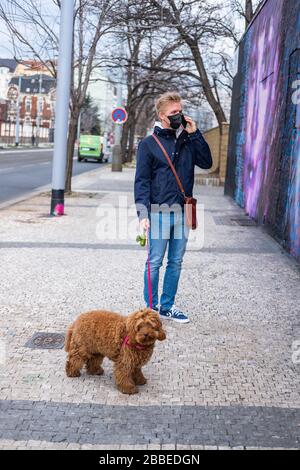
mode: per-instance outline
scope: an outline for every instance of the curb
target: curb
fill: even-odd
[[[10,154],[23,153],[29,153],[36,152],[36,153],[40,152],[53,151],[53,148],[51,147],[47,148],[21,148],[13,150],[11,149],[0,149],[0,157],[2,153],[4,155]]]

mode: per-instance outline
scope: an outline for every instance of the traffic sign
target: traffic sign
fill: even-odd
[[[117,107],[119,108],[115,108],[112,113],[112,119],[115,124],[123,124],[127,121],[128,117],[127,111],[122,107]]]
[[[17,86],[15,85],[11,85],[8,90],[7,95],[8,99],[12,101],[16,101],[18,97],[19,93],[19,90]]]

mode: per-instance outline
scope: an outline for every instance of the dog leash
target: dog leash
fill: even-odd
[[[151,229],[147,228],[147,246],[148,264],[148,288],[149,302],[149,306],[151,310],[153,307],[152,289],[151,278],[150,259],[150,249],[149,236],[150,230]]]
[[[152,309],[153,305],[152,292],[151,273],[150,264],[150,254],[149,233],[150,231],[148,227],[147,232],[147,239],[146,243],[147,247],[148,265],[148,270],[147,274],[148,280],[148,285],[149,305],[150,309]],[[130,344],[128,334],[124,339],[122,345],[122,347],[127,347],[132,348],[138,350],[144,350],[148,348],[146,346],[138,345],[140,344],[132,345]]]

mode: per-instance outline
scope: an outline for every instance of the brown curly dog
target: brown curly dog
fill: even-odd
[[[86,364],[88,373],[92,375],[102,375],[104,371],[101,366],[103,359],[107,357],[114,362],[114,374],[117,387],[122,393],[133,394],[138,392],[137,385],[144,385],[147,381],[143,375],[141,369],[151,358],[156,340],[165,340],[166,336],[159,315],[151,309],[147,308],[132,313],[127,317],[108,311],[93,311],[80,315],[68,329],[65,342],[65,349],[68,353],[66,365],[66,372],[69,377],[79,377],[81,368]]]

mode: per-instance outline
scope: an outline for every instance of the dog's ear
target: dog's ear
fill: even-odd
[[[127,317],[126,322],[126,328],[127,332],[130,337],[134,338],[135,335],[137,331],[137,325],[139,322],[144,316],[145,315],[144,310],[139,310],[132,313]]]
[[[158,332],[158,340],[161,341],[165,340],[166,338],[166,334],[164,330],[162,329],[164,328],[160,328]]]
[[[166,338],[166,334],[162,326],[162,323],[159,314],[158,314],[155,312],[151,311],[149,316],[151,324],[153,325],[158,332],[158,336],[157,339],[161,341],[165,340]]]

